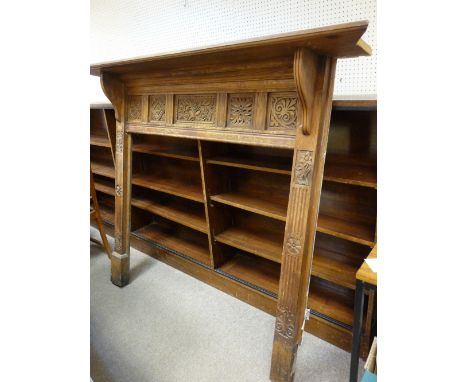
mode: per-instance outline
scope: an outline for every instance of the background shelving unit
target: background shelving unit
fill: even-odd
[[[132,219],[131,245],[204,281],[270,313],[275,314],[281,268],[283,240],[289,195],[293,150],[279,149],[140,134],[133,134]],[[376,102],[336,102],[332,112],[308,302],[312,316],[305,326],[306,330],[342,348],[350,350],[356,272],[376,241],[376,211],[377,195]],[[114,114],[101,110],[91,110],[91,161],[104,218],[107,223],[113,224],[114,167],[112,134],[108,128],[116,123],[105,124]],[[373,301],[373,295],[365,302],[368,307],[362,349],[365,354],[371,337]]]

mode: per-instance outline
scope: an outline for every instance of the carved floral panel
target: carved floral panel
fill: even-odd
[[[164,95],[153,95],[155,96],[150,96],[149,103],[149,121],[152,122],[165,122],[165,118],[166,114],[165,110],[166,108],[166,96]]]
[[[176,122],[191,123],[215,123],[216,107],[216,95],[177,95],[175,103],[175,111],[176,115],[175,118]]]
[[[251,128],[253,124],[254,104],[254,95],[230,95],[228,105],[228,114],[227,127],[242,127]]]
[[[313,151],[305,150],[299,150],[296,155],[296,159],[294,167],[294,180],[297,185],[306,186],[311,186],[311,181],[313,169]]]
[[[143,111],[143,100],[142,96],[138,96],[132,95],[127,97],[127,120],[130,121],[136,121],[134,122],[142,121]]]
[[[295,323],[294,316],[286,306],[278,305],[275,329],[277,334],[287,339],[293,339],[294,335]]]
[[[272,93],[269,98],[268,129],[296,129],[299,110],[299,102],[297,96],[284,94],[276,94]]]

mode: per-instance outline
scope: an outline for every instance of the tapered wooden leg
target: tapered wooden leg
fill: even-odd
[[[301,48],[295,53],[294,68],[294,75],[303,110],[302,123],[298,126],[295,147],[282,257],[282,261],[270,378],[276,382],[288,382],[294,379],[295,366],[297,350],[301,340],[310,280],[310,275],[318,212],[331,109],[333,82],[336,59],[318,56],[306,49]]]

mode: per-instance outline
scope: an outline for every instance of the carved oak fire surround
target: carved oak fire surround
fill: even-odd
[[[274,381],[293,381],[296,352],[301,340],[310,280],[312,260],[330,117],[336,61],[340,57],[354,57],[371,54],[371,50],[361,38],[367,27],[367,21],[346,24],[291,33],[191,51],[170,53],[158,56],[92,65],[91,74],[100,76],[103,90],[114,106],[116,118],[115,179],[115,246],[111,261],[111,280],[115,285],[124,286],[129,282],[130,262],[130,220],[132,193],[132,141],[136,135],[185,138],[198,141],[203,190],[202,197],[206,217],[210,259],[208,268],[217,268],[225,258],[215,237],[219,217],[209,199],[211,191],[217,187],[210,177],[203,142],[233,143],[294,150],[289,195],[285,224],[280,277],[270,379]]]

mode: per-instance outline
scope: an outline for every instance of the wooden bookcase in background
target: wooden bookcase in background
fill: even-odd
[[[292,150],[202,141],[140,134],[134,136],[133,148],[132,233],[132,246],[236,297],[274,315],[280,274],[282,248],[292,162]],[[350,350],[356,272],[376,241],[377,139],[377,101],[347,100],[334,100],[333,105],[310,287],[309,306],[312,314],[305,326],[305,330],[346,350]],[[110,105],[96,105],[91,108],[91,162],[103,216],[109,234],[114,235],[114,177],[115,117]],[[374,304],[372,295],[366,302],[368,309],[363,338],[362,353],[366,354],[369,345]],[[213,251],[215,255],[211,261],[208,232],[211,227],[214,233]],[[215,226],[208,227],[204,208],[208,208]]]

